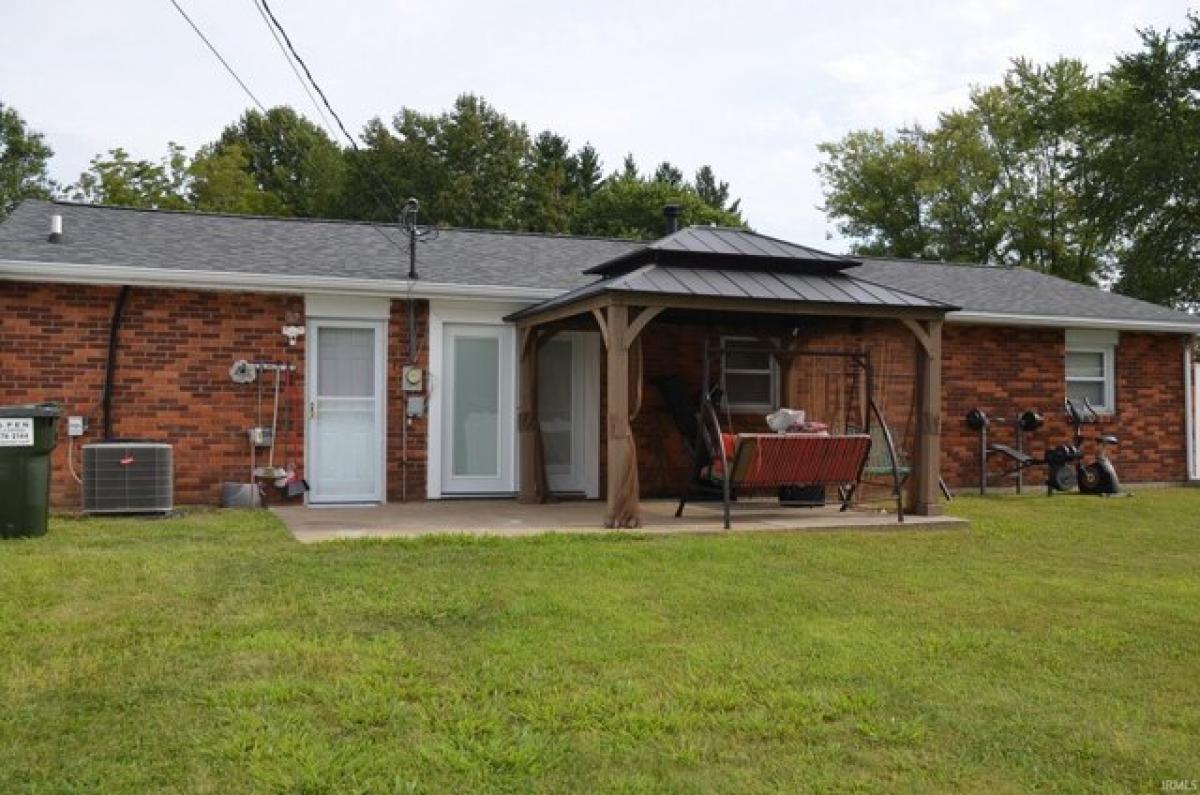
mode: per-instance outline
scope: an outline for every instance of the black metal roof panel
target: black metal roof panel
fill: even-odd
[[[843,272],[823,273],[787,273],[691,267],[650,263],[627,273],[599,280],[513,314],[510,320],[577,302],[607,292],[613,292],[734,299],[754,299],[845,306],[850,315],[857,308],[869,307],[926,309],[941,312],[953,311],[956,306],[876,283]]]
[[[609,274],[630,270],[647,261],[676,264],[689,263],[697,267],[713,267],[728,270],[735,267],[750,270],[821,271],[826,273],[859,264],[857,260],[782,240],[744,229],[721,227],[690,226],[658,240],[647,243],[634,250],[621,253],[611,260],[589,268],[586,273]]]

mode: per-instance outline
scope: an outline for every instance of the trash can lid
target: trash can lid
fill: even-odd
[[[0,418],[24,418],[35,417],[52,418],[61,416],[61,409],[58,404],[50,402],[45,403],[16,405],[0,406]]]

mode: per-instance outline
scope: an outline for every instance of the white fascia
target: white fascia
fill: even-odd
[[[1200,316],[1194,321],[1165,321],[1086,317],[1030,315],[1011,313],[998,313],[961,310],[947,314],[945,322],[986,325],[1050,327],[1059,328],[1085,328],[1172,333],[1200,334]]]
[[[473,300],[537,302],[560,295],[566,289],[440,283],[420,280],[394,279],[378,279],[180,270],[104,265],[88,265],[6,260],[0,260],[0,280],[103,285],[129,285],[164,288],[300,294],[309,293]]]
[[[105,285],[133,285],[150,287],[245,292],[264,292],[298,294],[318,292],[332,294],[498,301],[537,302],[561,295],[566,289],[441,283],[420,280],[413,282],[406,279],[379,279],[222,272],[11,260],[0,260],[0,280]],[[1200,321],[1158,321],[1000,313],[960,310],[947,314],[946,322],[1015,326],[1095,328],[1158,332],[1200,334]]]

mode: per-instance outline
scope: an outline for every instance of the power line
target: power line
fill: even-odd
[[[169,0],[175,8],[243,90],[260,109],[265,113],[267,112],[265,107],[251,91],[246,84],[233,68],[220,53],[176,0]]]
[[[258,0],[272,23],[282,36],[287,48],[303,70],[309,81],[336,122],[342,133],[357,152],[359,148],[357,143],[347,130],[340,117],[332,107],[324,92],[316,81],[307,65],[297,52],[286,31],[275,16],[267,0]]]
[[[255,0],[265,12],[283,39],[288,51],[298,64],[336,122],[343,135],[356,153],[361,151],[355,138],[350,134],[305,62],[297,52],[288,34],[270,7],[268,0]],[[364,170],[372,176],[382,190],[387,202],[382,201],[375,193],[377,208],[381,208],[395,212],[401,209],[400,203],[387,184],[379,175],[363,166]],[[352,157],[351,162],[357,162]],[[383,208],[385,204],[389,207]]]
[[[294,75],[320,117],[324,126],[331,129],[331,125],[323,109],[313,93],[308,83],[298,70],[294,61],[289,55],[281,38],[265,13],[259,0],[255,0],[255,7],[269,32],[276,43]]]
[[[263,113],[266,120],[270,117],[267,108],[256,96],[203,32],[189,16],[176,0],[170,0],[171,3],[185,20],[197,35],[231,75],[246,94]],[[368,225],[387,241],[390,244],[402,252],[405,252],[405,248],[385,232],[373,222],[367,221]],[[286,132],[281,126],[279,129],[280,134],[286,138]],[[376,195],[377,206],[382,204]],[[299,147],[295,147],[298,153],[300,151]],[[337,123],[341,126],[340,118]],[[341,127],[344,134],[345,128]],[[327,100],[325,105],[329,106]],[[321,90],[317,87],[318,92]],[[353,138],[351,142],[353,145]]]

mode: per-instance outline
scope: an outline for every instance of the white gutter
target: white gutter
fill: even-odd
[[[1200,334],[1200,316],[1193,321],[1167,321],[1085,317],[1036,315],[1009,313],[998,313],[964,310],[949,313],[946,317],[946,322],[991,325],[1110,329],[1132,331],[1165,332]]]
[[[0,280],[103,285],[131,285],[164,288],[180,288],[218,291],[259,292],[301,294],[314,292],[348,295],[486,300],[540,301],[563,294],[564,289],[442,283],[419,280],[412,282],[406,279],[376,279],[184,270],[119,266],[0,260]]]

